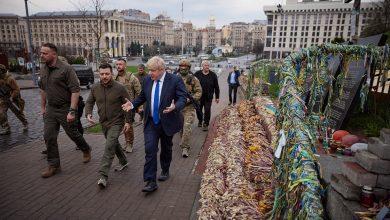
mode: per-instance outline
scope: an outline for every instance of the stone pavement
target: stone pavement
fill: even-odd
[[[22,128],[22,124],[10,110],[8,110],[8,120],[10,124],[11,128],[11,135],[0,135],[0,152],[11,148],[21,144],[24,144],[31,141],[38,140],[43,138],[43,123],[42,116],[40,113],[40,98],[39,89],[34,89],[21,89],[21,95],[26,102],[25,106],[25,113],[29,126],[28,131],[24,132]],[[89,94],[89,90],[82,86],[81,94],[85,100]],[[83,116],[81,121],[84,126],[88,125],[84,116]],[[32,81],[29,82],[32,84]]]
[[[104,139],[103,135],[89,134],[85,135],[86,140],[93,147],[91,163],[82,164],[82,153],[75,150],[75,144],[62,132],[59,138],[62,172],[48,179],[41,178],[40,173],[46,166],[46,159],[39,153],[44,147],[43,141],[39,140],[17,146],[0,153],[0,219],[73,219],[77,218],[86,219],[195,219],[201,176],[194,172],[207,132],[203,132],[196,126],[197,120],[193,125],[193,133],[191,141],[191,156],[185,159],[181,157],[181,150],[178,144],[180,139],[178,135],[174,136],[173,157],[170,173],[171,177],[168,181],[159,183],[159,189],[154,193],[146,195],[140,191],[144,185],[142,178],[144,158],[142,125],[135,128],[135,151],[127,155],[129,163],[129,168],[119,173],[110,170],[108,187],[104,190],[99,190],[97,184],[99,163],[104,150]],[[220,104],[213,103],[212,110],[212,119],[227,105],[227,97],[226,72],[219,79],[221,90],[221,100]],[[119,161],[115,159],[113,165],[117,165]],[[120,138],[122,144],[124,140],[123,134]]]

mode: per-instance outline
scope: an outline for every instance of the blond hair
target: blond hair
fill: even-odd
[[[205,65],[206,64],[210,65],[210,62],[207,60],[203,60],[201,64],[201,66]]]
[[[164,60],[160,57],[159,56],[155,56],[151,58],[150,58],[147,63],[147,65],[148,69],[155,70],[165,70],[165,64]]]

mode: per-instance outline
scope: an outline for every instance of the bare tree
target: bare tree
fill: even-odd
[[[80,16],[86,21],[87,27],[87,32],[92,33],[94,40],[96,44],[94,56],[97,65],[99,62],[102,52],[100,48],[100,43],[103,36],[103,31],[105,19],[106,11],[103,10],[104,4],[104,0],[88,0],[88,4],[81,4],[83,3],[76,4],[69,0],[77,9],[80,12]],[[76,27],[73,22],[68,30],[74,34],[83,41],[85,45],[92,49],[94,48],[94,42],[90,42],[89,38],[80,32],[80,28]]]
[[[390,0],[384,0],[377,2],[373,2],[371,3],[373,7],[377,8],[378,11],[373,15],[372,15],[370,20],[369,20],[367,25],[364,28],[361,35],[363,37],[374,35],[387,32],[390,31]]]
[[[256,58],[258,58],[260,54],[261,55],[262,55],[264,50],[264,44],[262,40],[258,39],[256,39],[254,43],[253,48],[252,48],[254,53],[256,54]]]

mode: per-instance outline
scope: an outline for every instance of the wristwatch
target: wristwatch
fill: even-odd
[[[70,108],[69,107],[69,112],[71,115],[75,115],[76,111],[76,109]]]

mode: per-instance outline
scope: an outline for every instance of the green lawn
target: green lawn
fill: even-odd
[[[86,129],[86,133],[102,133],[102,129],[101,124],[97,124],[93,126]]]
[[[129,72],[136,73],[137,73],[137,66],[127,66],[126,70]]]

